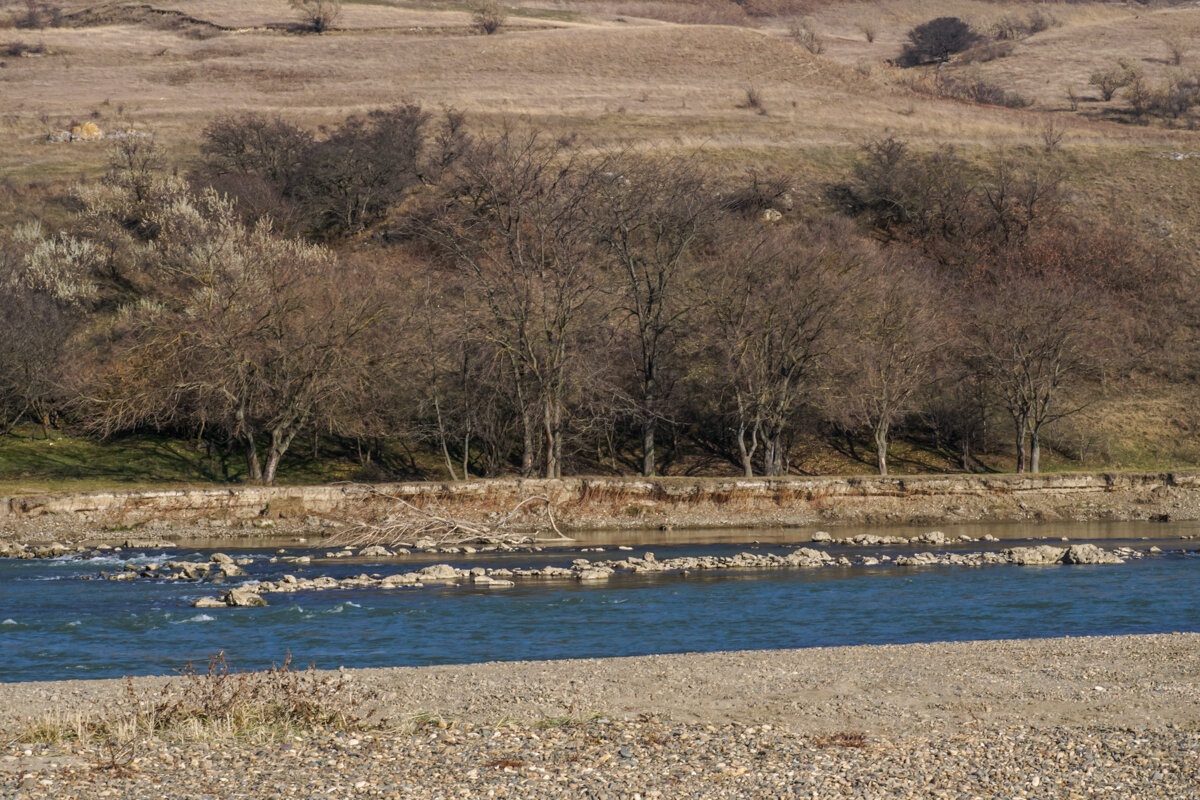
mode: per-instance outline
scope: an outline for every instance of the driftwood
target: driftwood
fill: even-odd
[[[331,543],[362,547],[372,545],[418,547],[472,545],[521,546],[541,543],[574,541],[560,531],[553,517],[551,500],[542,494],[525,498],[499,519],[487,523],[467,520],[450,514],[440,507],[426,508],[419,507],[400,497],[369,488],[370,494],[394,504],[395,512],[379,522],[347,520],[350,527],[332,537]],[[547,525],[541,527],[516,520],[518,513],[527,506],[536,503],[543,504]],[[554,536],[545,536],[547,530],[553,531]]]

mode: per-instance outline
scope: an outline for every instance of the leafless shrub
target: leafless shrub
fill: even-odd
[[[765,176],[756,171],[750,171],[743,184],[719,198],[721,208],[727,211],[737,213],[756,220],[763,211],[777,206],[791,209],[791,183],[788,177],[781,175],[773,175]]]
[[[43,29],[47,27],[58,27],[62,20],[62,9],[51,5],[43,0],[25,0],[24,10],[15,14],[12,19],[14,26],[23,29]]]
[[[868,21],[858,23],[858,28],[868,43],[874,43],[877,33],[874,23]]]
[[[916,90],[975,103],[1013,108],[1023,108],[1031,105],[1031,100],[1015,92],[1006,90],[973,71],[952,75],[939,72],[929,79],[909,84]]]
[[[1050,119],[1042,125],[1038,131],[1039,138],[1042,144],[1043,150],[1048,153],[1055,152],[1059,150],[1065,137],[1065,129]]]
[[[1070,110],[1073,112],[1077,111],[1080,103],[1080,98],[1074,89],[1074,87],[1067,87],[1066,94]]]
[[[13,42],[0,43],[0,56],[15,57],[22,57],[34,55],[44,55],[50,53],[43,43],[34,45],[21,41],[11,41]]]
[[[477,0],[472,6],[472,21],[477,30],[486,35],[494,34],[502,27],[507,17],[507,11],[495,0]]]
[[[342,13],[342,0],[289,0],[290,5],[300,16],[303,22],[309,29],[318,34],[323,33],[333,28]]]
[[[958,61],[965,64],[985,63],[1009,56],[1013,52],[1014,46],[1010,41],[999,41],[980,44],[965,51],[959,56]]]
[[[1141,74],[1137,66],[1122,58],[1115,66],[1104,69],[1094,71],[1089,79],[1089,84],[1098,88],[1101,93],[1102,100],[1106,102],[1111,100],[1118,90],[1127,86]]]
[[[1168,52],[1168,59],[1172,65],[1179,66],[1185,57],[1190,47],[1190,37],[1180,32],[1174,32],[1163,37],[1162,41]]]
[[[824,52],[824,42],[814,29],[810,21],[802,19],[792,22],[789,26],[789,35],[795,43],[802,47],[810,53],[818,55]]]
[[[1060,24],[1058,20],[1040,9],[1034,9],[1024,19],[1011,14],[1004,15],[993,23],[990,29],[991,36],[999,40],[1015,40],[1022,39]]]
[[[222,652],[210,657],[203,672],[190,663],[180,671],[182,680],[169,683],[158,693],[139,693],[128,678],[125,695],[116,705],[70,720],[48,718],[30,722],[21,738],[25,742],[59,741],[68,739],[112,745],[113,764],[121,765],[120,748],[144,739],[161,737],[191,739],[248,737],[271,739],[299,732],[325,729],[346,730],[361,728],[366,724],[364,706],[369,697],[354,690],[344,672],[333,676],[320,674],[312,666],[305,670],[294,669],[289,653],[281,665],[250,672],[234,672]]]
[[[741,108],[755,110],[761,115],[765,115],[768,113],[763,103],[763,98],[761,90],[757,87],[753,86],[749,86],[744,89],[744,102],[737,107]]]
[[[1059,19],[1040,8],[1036,8],[1027,15],[1027,29],[1031,35],[1058,26],[1062,24]]]

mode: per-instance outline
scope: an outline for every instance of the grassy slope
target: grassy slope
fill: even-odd
[[[1194,203],[1200,160],[1170,161],[1166,153],[1197,149],[1194,132],[1111,122],[1104,103],[1085,100],[1074,114],[1065,107],[1067,86],[1086,96],[1088,74],[1123,57],[1139,60],[1152,81],[1165,74],[1163,34],[1200,28],[1200,8],[1155,10],[1090,3],[1046,7],[1062,24],[1017,43],[1010,57],[968,68],[1036,100],[1031,110],[1000,109],[935,98],[907,88],[913,76],[888,67],[910,26],[936,16],[958,14],[984,30],[1001,15],[1025,16],[1033,4],[971,0],[881,0],[816,6],[810,21],[826,43],[823,55],[813,56],[786,39],[786,21],[767,20],[755,27],[673,25],[635,15],[642,8],[649,14],[663,3],[530,2],[503,33],[488,38],[471,33],[465,4],[364,1],[347,5],[339,31],[319,37],[285,32],[295,17],[284,0],[170,0],[159,5],[233,30],[226,33],[198,25],[169,30],[107,11],[109,23],[92,28],[0,31],[0,40],[44,44],[53,54],[35,58],[6,58],[0,77],[1,172],[11,196],[0,225],[32,209],[52,225],[62,209],[43,200],[78,175],[97,175],[106,161],[103,144],[48,145],[47,131],[91,118],[108,130],[130,127],[154,132],[172,152],[187,159],[207,121],[219,113],[251,109],[279,113],[311,126],[351,113],[402,100],[463,108],[480,127],[518,118],[582,137],[590,146],[700,152],[730,173],[753,168],[796,175],[800,198],[819,198],[821,183],[842,176],[859,143],[884,133],[906,137],[920,147],[950,142],[971,155],[1002,146],[1024,158],[1056,158],[1069,168],[1080,207],[1133,220],[1187,252],[1200,251],[1200,212]],[[1088,464],[1134,468],[1200,463],[1200,450],[1188,412],[1192,390],[1141,377],[1110,393],[1060,433],[1064,449],[1086,455]],[[0,444],[0,478],[42,474],[55,479],[169,481],[204,479],[205,473],[185,445],[143,440],[97,446],[73,441],[43,443],[14,438]],[[806,447],[805,468],[831,472],[868,472],[870,466],[826,445]],[[941,456],[901,445],[893,455],[897,468],[924,471],[950,467]],[[1066,130],[1062,151],[1047,157],[1039,151],[1039,131],[1050,121]],[[287,478],[302,481],[344,476],[346,467],[312,471],[296,463]],[[743,107],[748,86],[764,97],[765,114]],[[1183,66],[1200,66],[1200,46]],[[1050,456],[1049,469],[1072,465]],[[874,28],[874,42],[866,42],[864,23]]]

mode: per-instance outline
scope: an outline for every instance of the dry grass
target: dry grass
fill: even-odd
[[[499,35],[484,37],[470,33],[468,6],[409,7],[397,4],[347,4],[343,29],[320,37],[278,31],[293,15],[284,0],[250,4],[227,0],[176,0],[163,6],[237,30],[200,40],[179,31],[128,23],[78,29],[46,29],[24,39],[63,55],[9,60],[0,75],[9,104],[0,126],[9,143],[0,166],[19,178],[89,171],[102,162],[101,145],[50,146],[40,140],[50,130],[99,112],[101,127],[138,127],[154,131],[168,147],[187,154],[207,121],[217,113],[242,109],[276,111],[310,125],[326,124],[349,113],[398,101],[398,85],[405,99],[463,109],[481,126],[502,118],[525,118],[564,133],[578,132],[599,145],[772,154],[798,147],[844,147],[887,132],[921,141],[953,141],[968,145],[1021,142],[1032,121],[1022,114],[922,96],[909,90],[880,62],[894,51],[911,21],[960,8],[963,14],[1011,11],[1015,4],[975,2],[847,4],[819,7],[808,19],[827,46],[822,56],[809,53],[788,39],[785,21],[767,22],[760,28],[656,24],[630,18],[622,24],[603,14],[619,6],[593,2],[524,10],[528,13],[577,13],[576,20],[540,30],[512,30],[516,16]],[[1134,29],[1158,50],[1166,24],[1149,18],[1199,11],[1153,12],[1138,20],[1095,3],[1055,8],[1065,24],[1018,43],[1012,56],[978,66],[986,75],[1050,108],[1071,81],[1086,83],[1086,73],[1107,54],[1086,44],[1095,31]],[[1122,144],[1145,134],[1126,126],[1094,124],[1071,136],[1072,142]],[[748,115],[738,110],[748,85],[770,99],[769,115]],[[874,43],[861,34],[862,13],[876,14]],[[1045,63],[1062,49],[1062,67]]]
[[[312,670],[294,670],[289,655],[281,666],[250,672],[233,671],[221,652],[209,658],[205,671],[198,671],[190,664],[181,671],[181,679],[168,683],[157,693],[138,693],[129,679],[125,696],[114,705],[89,712],[79,712],[31,720],[19,739],[31,743],[53,743],[73,741],[121,746],[152,738],[196,740],[230,738],[269,739],[314,729],[349,730],[360,726],[364,719],[360,709],[365,698],[356,694],[343,673],[331,675]]]

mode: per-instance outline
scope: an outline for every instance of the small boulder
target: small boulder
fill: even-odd
[[[1125,561],[1118,556],[1092,544],[1076,544],[1069,547],[1063,558],[1063,563],[1070,564],[1121,564]]]
[[[827,543],[832,542],[833,537],[830,533],[823,531],[816,531],[811,536],[811,543]]]
[[[393,553],[380,545],[372,545],[363,548],[358,551],[358,557],[390,557]]]
[[[258,607],[267,606],[267,601],[255,592],[249,589],[239,588],[235,588],[226,593],[223,597],[225,605],[232,607]]]
[[[196,608],[219,608],[228,607],[227,603],[217,598],[205,596],[195,600],[191,605]]]

